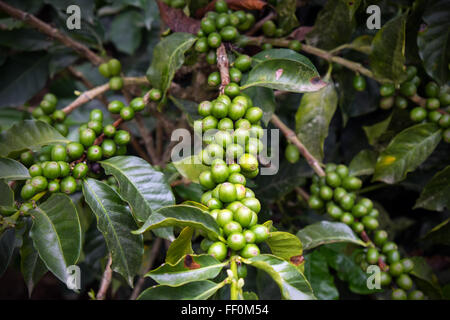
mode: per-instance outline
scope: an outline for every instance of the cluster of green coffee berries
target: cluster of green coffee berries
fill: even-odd
[[[418,123],[426,121],[432,122],[437,124],[442,128],[444,141],[450,144],[450,93],[447,89],[439,87],[436,83],[431,81],[424,86],[424,93],[426,97],[425,107],[417,106],[410,110],[410,119]],[[379,91],[382,98],[380,100],[380,108],[386,110],[395,106],[401,109],[408,109],[408,98],[415,95],[421,83],[421,79],[417,74],[417,68],[413,66],[406,67],[406,80],[400,84],[399,89],[392,83],[386,83],[381,85]],[[365,90],[366,85],[364,77],[356,74],[353,80],[353,85],[356,90],[361,91]]]
[[[43,121],[51,125],[63,135],[63,136],[67,136],[68,132],[68,127],[63,123],[66,117],[65,111],[60,110],[56,110],[56,106],[58,101],[57,97],[53,93],[48,93],[44,95],[42,102],[41,101],[39,106],[32,110],[32,117],[38,120]]]
[[[223,94],[213,101],[204,101],[199,104],[198,111],[203,118],[195,123],[196,130],[201,130],[205,147],[198,156],[204,165],[208,166],[209,170],[203,171],[199,177],[199,182],[205,191],[201,199],[202,204],[208,207],[210,213],[216,220],[220,227],[221,237],[218,241],[214,242],[206,237],[201,244],[203,250],[213,255],[219,260],[225,259],[228,253],[228,248],[246,258],[258,255],[260,251],[257,245],[267,239],[269,232],[268,228],[258,223],[258,216],[261,206],[253,191],[246,187],[246,181],[257,176],[259,172],[259,166],[257,155],[262,151],[263,145],[261,139],[264,133],[260,123],[263,113],[259,107],[255,107],[248,96],[240,94],[231,99],[229,95]]]
[[[123,80],[120,76],[121,70],[121,64],[119,60],[115,59],[112,59],[108,61],[108,62],[100,64],[98,68],[99,73],[105,77],[106,78],[110,78],[109,83],[110,89],[115,90],[120,90],[123,86]]]
[[[358,178],[350,175],[348,167],[342,164],[338,165],[330,163],[326,165],[325,172],[325,176],[321,177],[314,175],[310,189],[311,195],[309,199],[309,205],[312,209],[321,210],[325,210],[333,219],[349,225],[358,235],[364,231],[373,236],[373,245],[355,258],[365,272],[369,265],[377,264],[380,258],[388,267],[389,269],[381,272],[381,285],[386,286],[390,285],[394,276],[398,288],[392,291],[392,299],[424,299],[423,293],[418,290],[412,290],[407,295],[406,291],[412,289],[414,283],[408,274],[413,268],[413,262],[409,259],[401,259],[397,246],[394,242],[388,240],[388,235],[386,231],[382,230],[377,230],[379,226],[378,218],[379,212],[374,206],[372,201],[368,198],[364,197],[358,197],[355,192],[361,188],[363,182]]]
[[[134,118],[136,113],[145,110],[146,104],[143,97],[137,97],[131,100],[127,107],[122,101],[118,100],[111,101],[108,105],[108,111],[113,114],[118,114],[125,121],[129,121]],[[158,89],[150,89],[149,96],[152,101],[159,101],[161,98],[161,91]],[[109,137],[106,132],[105,131],[105,135]]]
[[[284,36],[285,35],[285,31],[281,28],[277,28],[275,22],[271,20],[268,20],[263,23],[262,28],[263,35],[269,38],[280,38]],[[294,39],[290,41],[288,45],[289,49],[296,51],[300,51],[302,46],[300,41]],[[273,48],[272,44],[268,43],[263,43],[261,46],[262,50],[267,50]]]
[[[219,0],[215,2],[215,11],[209,11],[201,21],[201,29],[197,32],[198,39],[195,45],[195,50],[200,53],[208,53],[206,55],[208,63],[215,64],[217,59],[215,49],[219,47],[222,42],[234,42],[240,36],[239,31],[246,31],[255,23],[255,17],[250,13],[246,13],[243,11],[233,11],[228,9],[227,3],[223,0]]]

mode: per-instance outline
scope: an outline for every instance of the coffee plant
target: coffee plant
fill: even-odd
[[[413,300],[450,299],[449,267],[450,131],[450,3],[444,0],[386,1],[202,0],[74,1],[79,13],[63,1],[0,1],[0,246],[0,288],[8,288],[9,298],[122,299],[220,299],[243,300],[272,299],[376,299]],[[56,287],[56,297],[43,290]],[[371,27],[369,20],[379,21],[379,27]]]

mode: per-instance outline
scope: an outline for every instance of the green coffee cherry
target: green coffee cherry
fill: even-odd
[[[79,179],[84,178],[87,174],[89,170],[87,165],[84,163],[77,163],[72,171],[72,175],[75,179]]]
[[[94,146],[90,146],[87,151],[87,159],[91,161],[100,161],[102,158],[103,154],[102,149],[101,147],[97,145],[92,145]]]
[[[111,101],[108,105],[108,111],[111,113],[115,114],[119,114],[122,108],[125,106],[124,103],[118,100],[113,100],[115,101]]]
[[[116,76],[120,74],[121,70],[121,64],[119,60],[115,59],[110,59],[112,60],[109,60],[107,64],[108,64],[108,69],[111,76]]]
[[[22,187],[21,192],[21,198],[25,200],[27,200],[33,197],[37,192],[37,191],[33,185],[29,184],[26,184]]]
[[[84,148],[82,144],[77,142],[71,142],[66,145],[66,152],[70,160],[72,160],[79,159],[82,155],[84,151]]]
[[[260,253],[260,251],[257,245],[253,244],[246,244],[244,248],[240,251],[240,254],[243,258],[248,259],[259,255]]]
[[[129,132],[125,130],[117,130],[114,136],[114,141],[116,144],[121,146],[124,145],[128,144],[131,140],[131,136]]]
[[[243,72],[248,70],[251,66],[252,58],[247,55],[240,55],[234,62],[234,67],[235,67],[241,71]]]
[[[217,242],[216,242],[209,246],[208,253],[209,254],[215,257],[217,260],[222,261],[226,258],[227,254],[227,248],[225,244],[219,241]]]
[[[162,93],[160,89],[154,88],[152,88],[149,93],[150,100],[155,101],[155,102],[160,101],[162,97]]]
[[[95,134],[94,130],[90,129],[91,128],[87,128],[80,132],[79,140],[81,144],[85,147],[87,147],[91,146],[94,142],[96,138],[96,134]]]
[[[134,117],[135,113],[133,108],[129,106],[125,106],[127,107],[123,107],[120,111],[120,115],[123,120],[128,121],[132,120]]]
[[[142,111],[145,107],[144,99],[141,97],[135,97],[130,103],[130,107],[136,112]]]
[[[355,75],[353,79],[353,86],[355,90],[360,91],[364,91],[366,87],[366,82],[364,77],[360,75]]]

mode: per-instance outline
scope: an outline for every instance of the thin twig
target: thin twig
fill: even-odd
[[[148,267],[146,271],[145,270],[144,275],[149,271],[150,271],[153,266],[155,260],[158,252],[160,249],[162,243],[162,239],[158,237],[155,241],[151,250]],[[137,282],[129,299],[134,300],[138,297],[145,282],[145,277],[141,276]]]
[[[287,139],[296,146],[307,161],[311,167],[316,173],[317,175],[321,176],[325,176],[325,173],[321,167],[319,161],[311,155],[304,145],[300,141],[294,131],[293,131],[287,126],[286,126],[274,113],[271,118],[271,122],[280,129]]]
[[[310,196],[309,195],[303,188],[299,187],[295,187],[295,191],[304,199],[307,201],[309,201]]]
[[[70,66],[66,68],[70,73],[81,81],[87,89],[92,89],[96,87],[82,74],[82,73],[71,66]],[[108,101],[104,95],[100,93],[99,97],[98,97],[101,102],[106,106],[108,105]]]
[[[0,1],[0,10],[4,11],[9,15],[16,19],[23,21],[33,27],[37,29],[41,32],[59,41],[68,47],[73,49],[79,54],[87,58],[92,64],[97,65],[101,64],[103,61],[103,59],[84,45],[74,40],[68,36],[64,34],[57,29],[52,27],[48,24],[29,13],[28,13],[9,5],[2,1]]]
[[[104,300],[112,279],[112,268],[111,270],[112,258],[109,254],[109,258],[105,269],[102,278],[99,290],[96,297],[97,300]]]

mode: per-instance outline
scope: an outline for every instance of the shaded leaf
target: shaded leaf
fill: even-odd
[[[364,126],[362,127],[367,137],[368,141],[370,145],[375,145],[378,139],[385,133],[389,126],[391,122],[392,117],[392,113],[390,116],[380,122],[374,124],[370,126]]]
[[[449,246],[450,246],[450,219],[446,219],[441,223],[433,228],[426,234],[425,239],[437,244],[443,244]]]
[[[140,235],[135,235],[131,233],[137,226],[126,204],[112,188],[104,183],[94,179],[89,178],[83,181],[83,193],[87,203],[94,213],[97,219],[97,227],[104,237],[109,251],[112,257],[112,270],[118,272],[126,279],[131,287],[133,284],[133,278],[139,271],[143,253],[143,237]]]
[[[7,158],[0,158],[0,179],[11,180],[24,180],[30,178],[31,178],[29,174],[28,169],[21,163],[15,160]]]
[[[290,300],[311,300],[315,299],[311,286],[303,274],[294,266],[284,260],[269,254],[260,254],[260,255],[247,259],[243,259],[243,262],[264,271],[269,274],[279,287],[283,298]]]
[[[328,128],[332,118],[336,110],[338,99],[336,91],[333,83],[331,83],[317,92],[305,93],[302,97],[301,102],[295,116],[296,124],[296,132],[298,137],[313,156],[319,160],[323,160],[323,146],[325,139],[328,135]]]
[[[33,244],[38,252],[40,257],[46,266],[57,278],[66,284],[69,275],[67,268],[77,262],[80,256],[82,243],[80,222],[76,208],[72,201],[68,196],[59,193],[53,195],[47,200],[39,205],[30,212],[33,217],[33,224],[30,232],[30,236],[33,240]]]
[[[420,289],[424,291],[425,295],[426,295],[431,299],[442,299],[442,291],[439,285],[438,280],[436,276],[433,272],[431,268],[427,263],[424,257],[415,256],[410,258],[414,263],[414,267],[410,274],[414,277],[415,282]]]
[[[205,300],[212,296],[216,292],[225,285],[224,281],[217,283],[207,280],[202,281],[197,281],[188,283],[181,286],[175,287],[168,286],[164,285],[159,285],[151,287],[143,291],[137,299],[140,300]]]
[[[47,81],[48,71],[49,55],[43,55],[39,53],[26,53],[22,54],[16,54],[9,56],[8,60],[0,67],[0,73],[2,76],[0,79],[0,107],[13,106],[18,106],[22,105],[44,87]]]
[[[387,78],[392,80],[397,83],[401,82],[404,78],[405,74],[404,66],[405,62],[405,35],[406,15],[401,15],[387,22],[376,34],[372,42],[372,51],[369,57],[371,69],[376,77],[381,78]]]
[[[280,28],[286,32],[288,32],[299,25],[299,23],[296,16],[297,2],[296,0],[279,0],[276,5],[277,19],[277,27]]]
[[[191,243],[194,230],[192,227],[185,227],[180,233],[178,237],[171,243],[167,251],[165,262],[172,265],[176,264],[181,258],[188,254],[192,254],[193,252]]]
[[[163,285],[178,286],[191,282],[212,279],[216,277],[227,263],[228,262],[222,263],[211,255],[206,254],[204,255],[187,255],[183,257],[174,265],[168,264],[164,264],[158,268],[147,273],[146,276],[150,277],[158,283]]]
[[[32,51],[47,50],[52,44],[48,37],[34,29],[23,28],[9,31],[0,30],[0,45],[14,49],[18,51]]]
[[[0,180],[0,194],[2,195],[0,198],[0,209],[5,209],[10,210],[14,213],[17,209],[15,207],[14,194],[13,190],[9,187],[8,183],[2,180]]]
[[[1,234],[0,235],[0,277],[1,277],[8,267],[14,250],[15,242],[16,244],[15,229],[13,228],[9,228]]]
[[[147,220],[142,227],[132,232],[135,234],[141,234],[147,231],[163,227],[171,227],[175,226],[180,227],[184,227],[188,226],[199,229],[218,236],[219,234],[219,227],[213,217],[207,212],[196,207],[185,205],[176,205],[164,207],[154,212]]]
[[[436,147],[441,139],[441,132],[438,126],[433,123],[426,123],[413,126],[402,131],[394,138],[383,152],[378,157],[373,178],[373,181],[382,181],[391,184],[395,183],[404,179],[408,173],[415,170],[422,162],[426,160]]]
[[[252,292],[245,291],[244,290],[243,295],[244,300],[259,300],[258,295],[256,293]]]
[[[307,226],[297,232],[297,236],[301,241],[304,250],[309,250],[322,245],[327,244],[341,242],[348,242],[356,244],[362,246],[367,246],[364,242],[357,237],[350,227],[343,223],[337,222],[322,221]]]
[[[448,166],[442,170],[434,175],[422,191],[419,198],[416,202],[414,208],[420,207],[425,208],[429,210],[439,211],[443,211],[445,208],[450,209],[450,166]]]
[[[448,64],[450,60],[450,5],[448,1],[444,0],[435,0],[433,1],[427,1],[427,8],[422,17],[426,24],[426,27],[418,33],[417,44],[419,48],[419,54],[427,74],[435,80],[441,85],[448,84],[450,75],[448,67]]]
[[[141,43],[142,37],[142,24],[143,18],[141,13],[137,11],[133,10],[129,10],[116,15],[111,24],[109,31],[109,36],[111,40],[114,44],[117,49],[121,52],[131,55],[135,53]]]
[[[191,48],[197,38],[188,33],[177,32],[170,35],[160,41],[154,48],[152,62],[147,72],[147,77],[152,86],[163,91],[162,101],[164,101],[166,96],[167,91],[177,70],[181,67],[184,62],[184,53]]]
[[[365,175],[369,175],[373,174],[375,166],[377,159],[377,154],[375,151],[368,149],[364,149],[359,152],[352,160],[349,165],[349,174],[355,176]]]
[[[45,145],[57,143],[67,143],[71,141],[61,135],[58,131],[48,124],[42,121],[25,120],[23,123],[18,123],[14,125],[6,131],[1,133],[0,138],[0,156],[6,156],[10,155],[14,152],[18,152],[27,149],[36,150]]]

